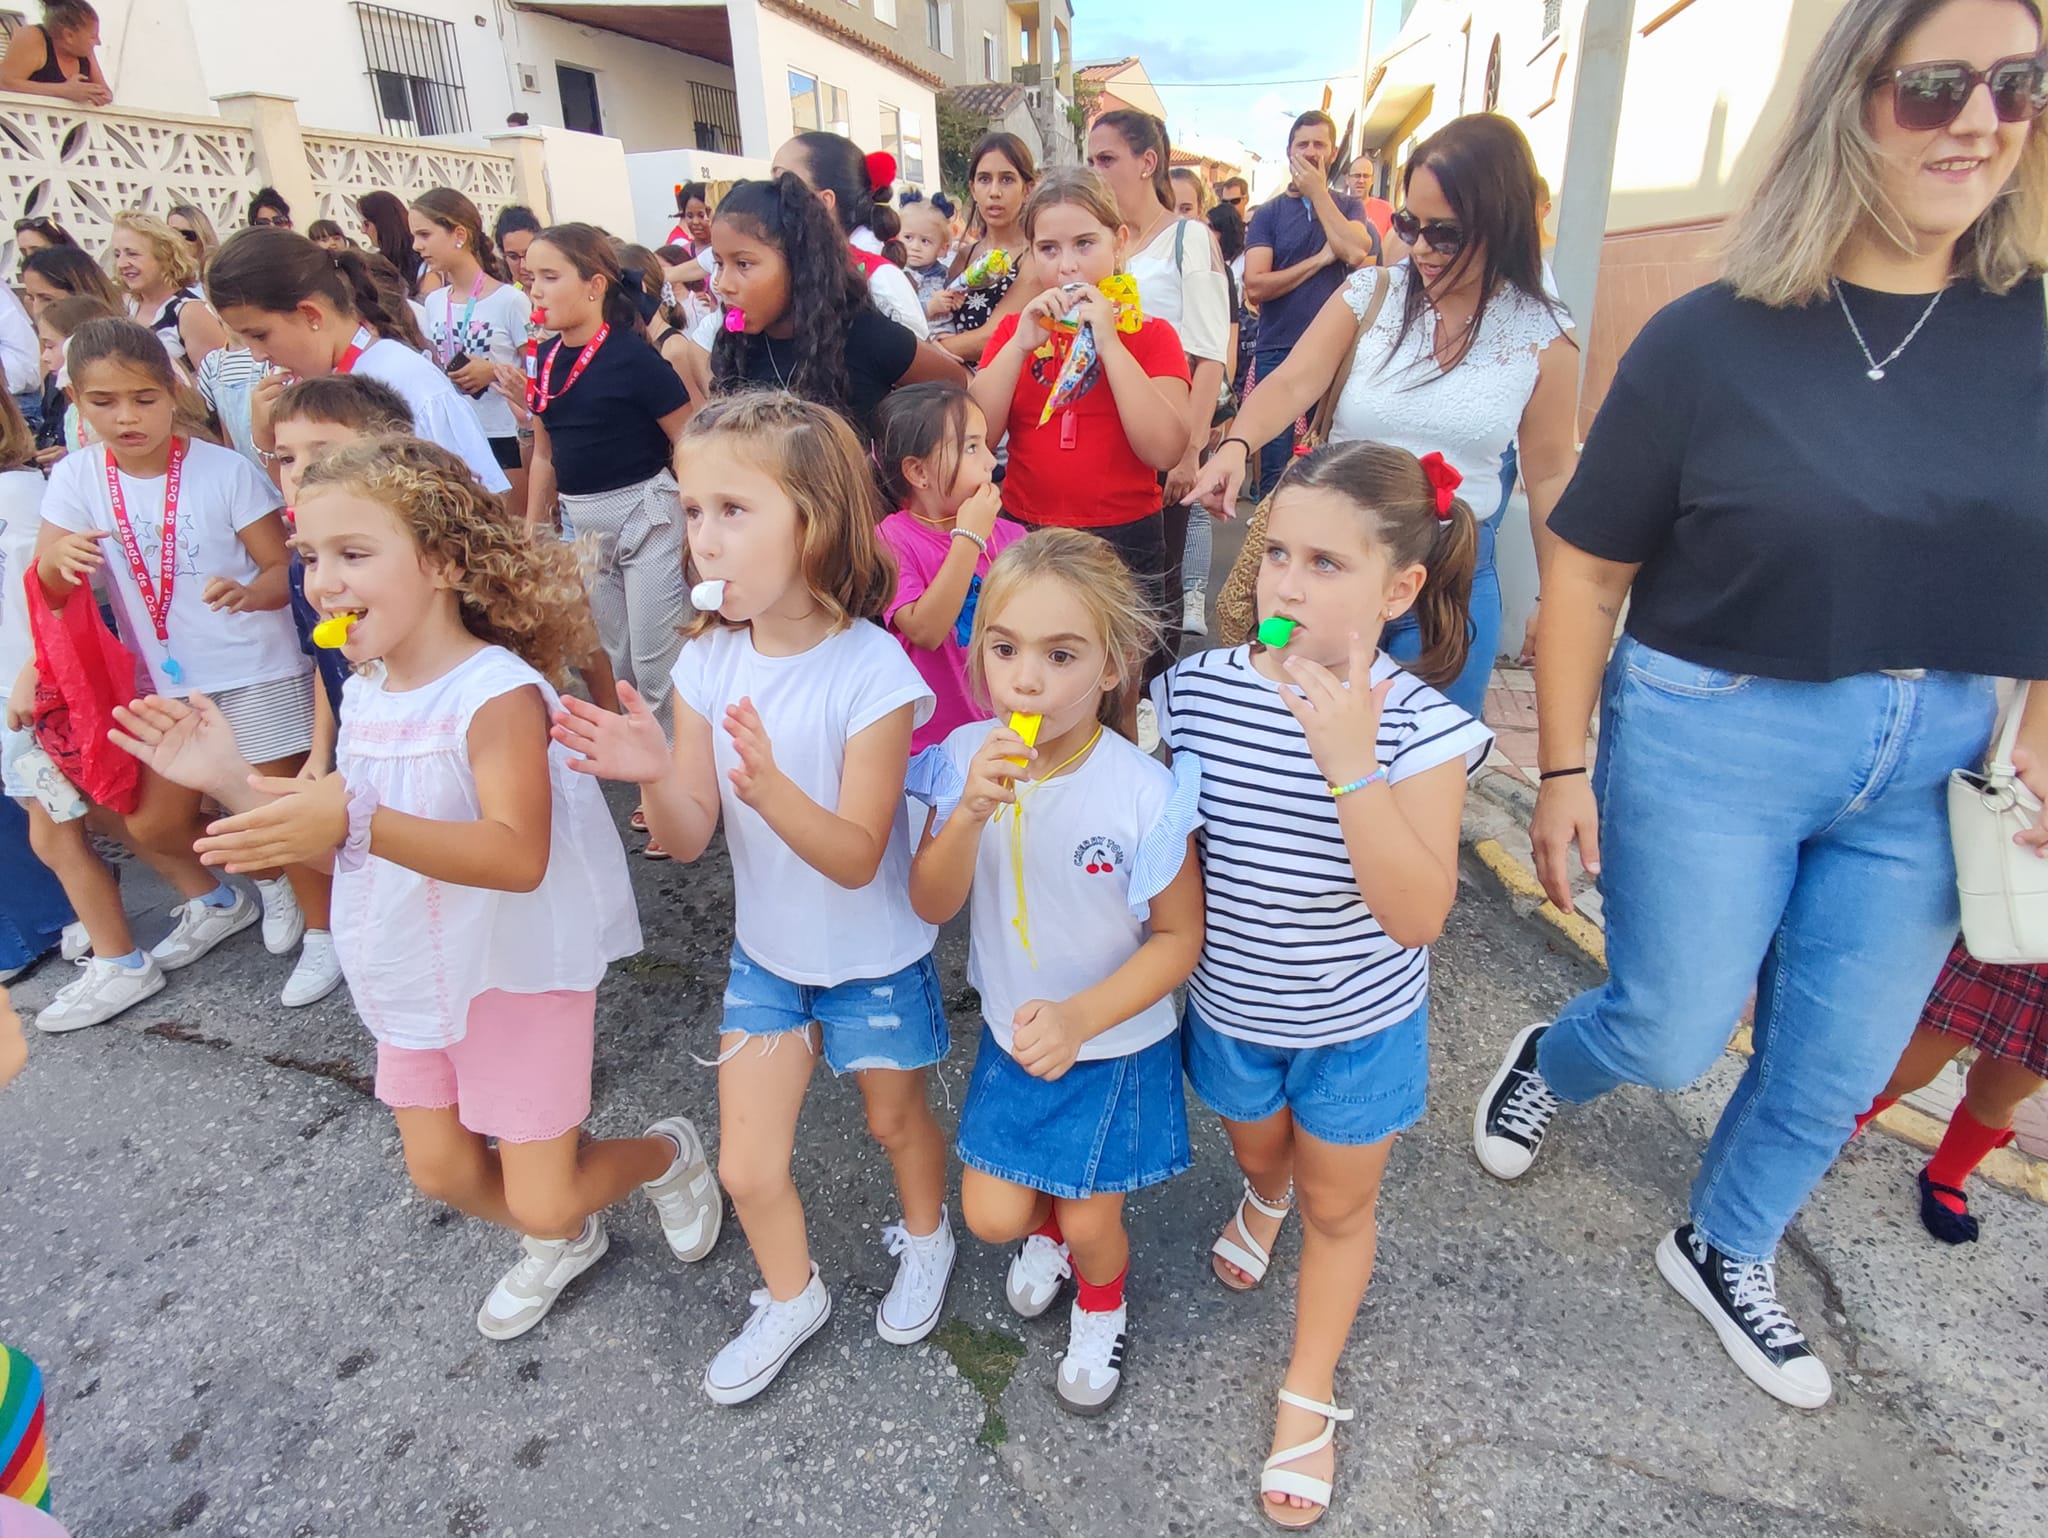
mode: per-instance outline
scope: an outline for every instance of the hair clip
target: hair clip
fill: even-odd
[[[1434,493],[1436,516],[1440,523],[1451,522],[1454,495],[1464,479],[1461,472],[1447,462],[1440,452],[1433,451],[1420,457],[1420,464]]]
[[[877,192],[892,185],[896,179],[898,167],[897,159],[887,151],[878,150],[868,153],[865,158],[865,167],[868,179],[870,192]]]

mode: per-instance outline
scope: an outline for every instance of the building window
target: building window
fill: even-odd
[[[790,70],[788,74],[793,125],[796,131],[826,130],[850,137],[850,114],[846,90],[800,71]]]
[[[985,79],[995,82],[998,78],[999,63],[997,38],[985,31],[982,35],[983,63]]]
[[[847,92],[841,88],[827,83],[821,83],[824,106],[824,128],[843,136],[851,137],[850,112]]]
[[[897,0],[874,0],[874,11],[877,21],[892,27],[898,26]]]
[[[954,55],[953,14],[951,0],[926,0],[927,38],[929,47],[949,58]]]
[[[453,23],[358,1],[355,6],[382,133],[427,136],[469,132],[471,128]]]
[[[601,135],[603,131],[596,76],[592,71],[558,63],[557,72],[564,127],[573,131]]]
[[[1556,34],[1561,28],[1563,0],[1544,0],[1543,11],[1542,36],[1546,39]]]
[[[735,91],[728,88],[692,81],[691,86],[696,146],[701,151],[735,154],[744,153]]]
[[[883,103],[880,110],[883,149],[896,159],[900,179],[921,186],[925,176],[920,120],[917,114]]]

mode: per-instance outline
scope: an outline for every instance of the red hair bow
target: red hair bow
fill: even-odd
[[[1438,522],[1450,522],[1454,494],[1462,484],[1464,478],[1459,470],[1447,462],[1441,453],[1433,451],[1420,457],[1420,463],[1434,492]]]
[[[865,166],[871,192],[878,192],[893,185],[897,177],[898,165],[896,158],[887,151],[875,151],[865,155]]]

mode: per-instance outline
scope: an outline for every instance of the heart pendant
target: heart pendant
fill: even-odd
[[[1867,377],[1873,381],[1881,381],[1885,376],[1885,370],[1881,367],[1872,367],[1867,372]]]

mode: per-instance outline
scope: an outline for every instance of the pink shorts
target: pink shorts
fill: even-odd
[[[442,1050],[419,1050],[378,1043],[375,1091],[378,1099],[392,1108],[455,1109],[464,1128],[506,1142],[542,1142],[578,1128],[589,1116],[594,1046],[595,990],[518,994],[494,990],[478,996],[471,1005],[464,1039]]]

